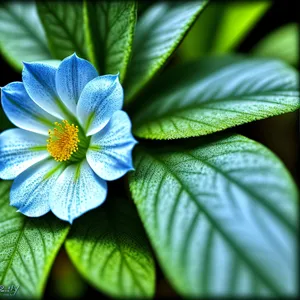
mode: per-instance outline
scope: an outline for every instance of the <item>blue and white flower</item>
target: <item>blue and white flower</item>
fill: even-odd
[[[42,216],[51,210],[57,217],[70,222],[84,213],[102,204],[106,198],[107,192],[107,181],[115,180],[123,176],[126,172],[133,170],[132,161],[132,150],[136,142],[131,133],[131,122],[127,114],[121,110],[123,105],[123,91],[118,75],[109,75],[99,76],[94,67],[87,61],[78,57],[74,54],[63,60],[57,68],[44,63],[25,63],[22,75],[23,82],[12,82],[1,89],[1,96],[3,109],[10,121],[19,128],[10,129],[0,134],[0,178],[7,180],[14,179],[10,194],[10,204],[18,208],[18,211],[27,216],[34,217]]]

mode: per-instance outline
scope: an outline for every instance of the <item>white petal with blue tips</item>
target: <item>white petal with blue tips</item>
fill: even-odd
[[[60,164],[53,160],[49,159],[38,163],[31,167],[21,174],[15,179],[11,188],[10,197],[10,204],[18,209],[18,211],[29,217],[38,217],[47,213],[50,209],[49,200],[50,194],[55,184],[56,179],[62,172],[64,165]]]
[[[109,122],[105,127],[105,128],[91,138],[90,146],[87,153],[87,160],[95,172],[102,178],[106,180],[114,180],[119,178],[129,171],[133,170],[132,161],[132,150],[136,142],[131,133],[131,122],[127,114],[123,111],[116,111]]]
[[[57,93],[56,88],[55,80],[56,74],[56,68],[52,66],[48,65],[44,63],[24,63],[24,68],[22,73],[22,77],[25,88],[27,92],[33,101],[47,112],[60,119],[67,119],[66,109],[63,104],[60,100]]]
[[[82,91],[86,84],[93,79],[99,75],[96,70],[91,63],[84,59],[79,58],[75,53],[62,61],[57,70],[56,75],[56,87],[58,94],[60,98],[72,113],[76,116],[76,106]]]
[[[60,120],[49,114],[37,105],[29,96],[26,91],[22,82],[12,82],[1,89],[1,96],[3,109],[9,120],[15,125],[23,129],[45,135],[48,135],[49,128],[53,127],[53,123]]]
[[[53,213],[60,219],[68,221],[72,223],[74,219],[80,216],[86,212],[101,205],[106,198],[107,192],[107,186],[106,182],[97,176],[90,167],[88,163],[84,160],[82,162],[68,166],[60,176],[57,181],[52,190],[50,202],[50,206]]]
[[[119,81],[118,75],[106,75],[104,76],[100,76],[94,79],[87,84],[83,90],[80,97],[77,107],[77,116],[81,124],[85,130],[88,136],[96,133],[102,129],[109,121],[113,114],[115,112],[121,109],[123,105],[123,97],[124,99],[123,89]]]
[[[46,138],[45,136],[34,133],[21,129],[10,129],[0,134],[0,178],[7,180],[13,179],[17,176],[22,172],[34,164],[48,157],[49,154],[46,148]]]

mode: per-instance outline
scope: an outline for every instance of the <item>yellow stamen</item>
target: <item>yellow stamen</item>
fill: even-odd
[[[53,130],[49,130],[49,138],[47,141],[47,150],[55,160],[60,162],[69,160],[73,154],[78,150],[78,143],[80,142],[78,138],[78,127],[73,124],[71,125],[65,120],[63,120],[62,123],[55,122],[54,124],[55,126]]]

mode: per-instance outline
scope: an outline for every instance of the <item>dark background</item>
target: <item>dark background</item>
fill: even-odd
[[[299,186],[300,183],[300,174],[298,166],[300,149],[299,144],[299,112],[294,112],[240,126],[230,130],[244,135],[250,138],[262,143],[279,156],[291,173]],[[69,298],[74,298],[76,294],[90,299],[97,298],[108,298],[85,283],[80,277],[71,264],[64,250],[62,250],[55,263],[46,288],[45,297],[47,299],[69,296]],[[298,22],[300,9],[299,5],[299,1],[273,1],[271,7],[245,38],[236,51],[245,53],[249,52],[256,43],[269,33],[285,24],[293,22]],[[1,75],[0,76],[0,86],[2,87],[13,81],[21,81],[21,74],[17,72],[0,56]],[[172,297],[178,297],[166,281],[157,264],[157,298]],[[0,109],[0,133],[3,129],[2,124],[4,123],[1,108]],[[169,63],[170,64],[176,63],[176,53]],[[149,5],[149,2],[144,2],[145,7]]]

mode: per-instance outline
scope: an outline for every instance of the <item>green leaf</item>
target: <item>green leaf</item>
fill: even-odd
[[[0,285],[7,288],[13,285],[19,287],[17,292],[16,297],[34,299],[42,297],[43,292],[51,267],[56,256],[67,235],[69,227],[52,215],[38,218],[28,218],[17,212],[15,208],[9,205],[9,193],[11,182],[0,182],[0,278]]]
[[[193,2],[177,3],[165,2],[152,5],[142,16],[137,25],[134,39],[132,60],[129,66],[127,78],[125,82],[126,98],[128,103],[137,93],[162,67],[178,46],[200,13],[206,5],[207,1],[195,1]]]
[[[15,3],[5,3],[0,5],[0,52],[6,59],[16,70],[21,71],[23,67],[22,61],[31,61],[51,59],[50,53],[48,49],[44,32],[36,11],[36,7],[34,3]]]
[[[119,72],[121,81],[123,81],[127,69],[127,65],[131,54],[131,50],[136,19],[136,14],[137,6],[135,2],[94,2],[86,1],[84,4],[84,17],[86,38],[88,46],[88,52],[90,60],[98,69],[102,74],[115,74]]]
[[[271,3],[270,1],[256,1],[252,2],[238,1],[227,2],[215,1],[209,3],[209,4],[201,16],[197,21],[179,48],[178,51],[179,56],[184,60],[195,59],[208,54],[218,54],[228,52],[234,49],[254,26],[263,15],[269,7]]]
[[[105,204],[98,209],[91,212],[87,215],[79,220],[72,229],[71,233],[66,243],[66,248],[69,255],[74,264],[82,275],[94,286],[104,292],[113,297],[152,297],[154,293],[155,275],[155,270],[154,263],[143,228],[132,203],[123,198],[114,198],[110,197]]]
[[[298,42],[298,28],[296,23],[292,23],[281,27],[268,35],[261,41],[257,44],[253,50],[253,54],[260,56],[278,58],[283,60],[295,66],[298,62],[299,51]]]
[[[200,146],[167,150],[137,148],[134,157],[135,172],[129,178],[131,191],[141,217],[164,272],[179,293],[186,297],[237,296],[254,296],[295,295],[297,290],[296,278],[297,270],[297,245],[296,241],[297,219],[297,190],[290,176],[278,158],[263,146],[242,136],[234,136],[210,140],[202,138]]]
[[[83,24],[83,10],[81,2],[61,2],[39,1],[37,4],[38,12],[46,33],[51,52],[54,57],[61,60],[75,52],[79,56],[82,58],[86,58]]]
[[[143,103],[137,108],[132,120],[134,126],[133,130],[136,135],[143,138],[158,139],[174,139],[205,135],[234,126],[261,119],[297,110],[299,106],[298,73],[289,66],[280,61],[264,59],[245,59],[241,56],[213,57],[175,67],[156,80],[143,97]]]

